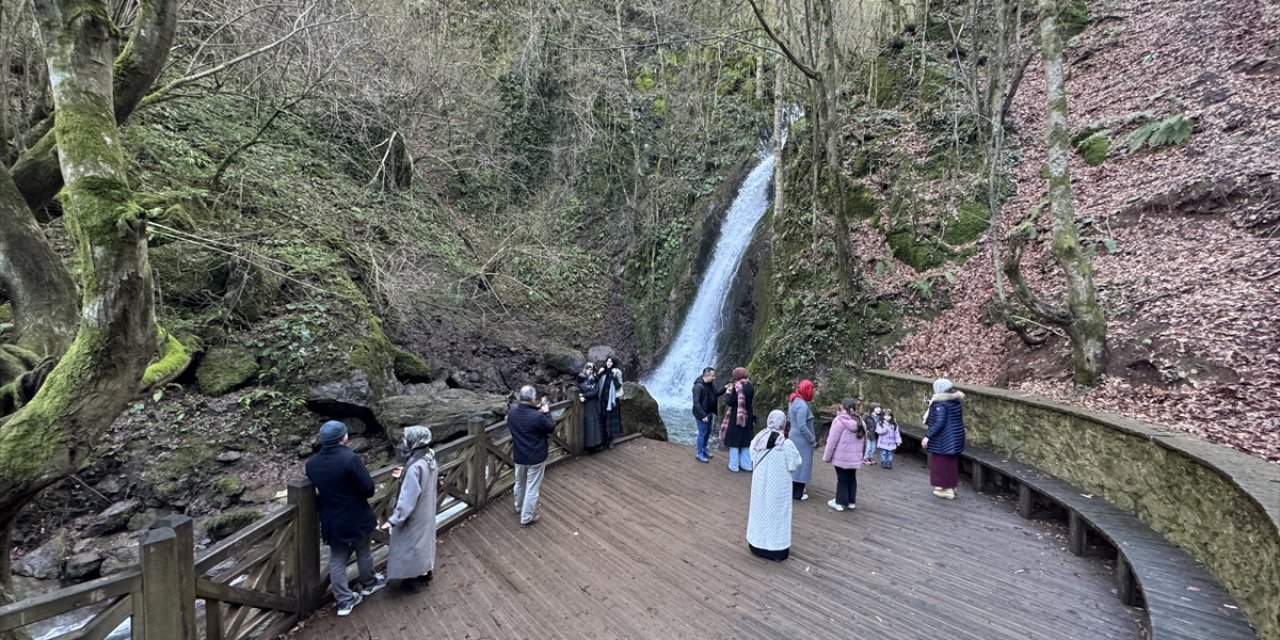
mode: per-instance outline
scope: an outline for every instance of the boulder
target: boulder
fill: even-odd
[[[575,375],[581,371],[585,362],[581,353],[575,350],[564,348],[553,348],[543,354],[543,363],[551,370],[560,374]]]
[[[372,408],[378,399],[379,394],[373,389],[368,377],[361,369],[351,369],[344,377],[318,385],[309,391],[306,405],[310,410],[322,415],[347,422],[348,418],[361,420],[360,428],[366,431],[368,427],[378,428],[377,422]],[[348,430],[354,432],[352,423],[348,423]]]
[[[621,401],[622,423],[628,431],[641,433],[644,437],[656,440],[667,441],[668,437],[667,431],[659,411],[659,406],[657,402],[649,393],[645,387],[633,382],[623,382],[623,397]]]
[[[463,389],[445,388],[434,388],[420,395],[387,397],[375,406],[377,418],[387,431],[388,440],[398,440],[404,427],[415,425],[430,426],[435,442],[443,442],[458,434],[466,431],[469,420],[476,416],[488,424],[503,419],[507,406],[505,396],[474,392]]]
[[[371,448],[370,442],[367,438],[360,436],[351,436],[347,444],[348,448],[355,453],[363,453],[367,451]]]
[[[113,534],[127,529],[131,517],[143,507],[139,500],[131,499],[118,502],[96,516],[85,529],[85,535],[91,537],[98,537]]]
[[[59,577],[62,562],[69,549],[67,537],[60,533],[55,535],[39,547],[21,557],[13,566],[12,571],[17,575],[41,579],[51,579]]]
[[[114,574],[138,565],[140,561],[140,545],[134,542],[117,546],[109,550],[99,569],[100,575],[105,576]]]
[[[222,513],[210,519],[206,524],[207,535],[215,542],[231,535],[258,520],[262,514],[257,511],[249,509],[239,509]]]
[[[616,351],[613,347],[605,345],[596,345],[589,348],[587,358],[591,362],[598,366],[603,365],[605,359],[611,355],[617,358]]]
[[[94,550],[88,550],[74,555],[68,558],[63,569],[62,578],[68,581],[77,582],[94,578],[98,576],[105,559],[104,553]]]
[[[224,451],[216,457],[216,461],[226,464],[234,464],[243,458],[243,454],[238,451]]]
[[[210,350],[201,361],[196,372],[197,383],[201,392],[209,396],[220,396],[248,384],[257,374],[259,370],[257,359],[253,352],[242,346],[236,345],[230,345]]]

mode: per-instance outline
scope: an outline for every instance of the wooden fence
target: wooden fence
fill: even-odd
[[[287,505],[195,556],[191,518],[171,515],[156,522],[142,542],[139,565],[113,575],[35,596],[0,608],[0,636],[57,616],[75,612],[87,619],[84,625],[49,640],[104,640],[127,620],[131,640],[238,640],[275,638],[321,606],[328,597],[328,571],[322,559],[315,491],[309,481],[302,477],[288,484]],[[438,530],[442,533],[505,494],[514,483],[511,437],[504,421],[491,425],[474,424],[466,435],[436,448],[441,484],[438,493]],[[550,466],[577,456],[583,451],[581,404],[574,400],[551,405],[558,427],[550,438]],[[378,489],[371,503],[379,521],[385,521],[395,503],[397,484],[392,481],[392,465],[372,473]],[[375,558],[384,562],[388,535],[380,530],[373,533]]]

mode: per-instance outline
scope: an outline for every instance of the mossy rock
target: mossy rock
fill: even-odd
[[[206,396],[220,396],[246,385],[257,375],[259,369],[256,355],[248,349],[237,344],[214,349],[207,353],[201,362],[196,373],[198,387]]]
[[[400,348],[394,348],[394,354],[393,367],[396,378],[403,383],[413,383],[430,382],[432,375],[431,367],[421,358],[412,353]]]
[[[849,185],[846,190],[845,212],[858,219],[869,220],[874,220],[878,218],[880,213],[880,203],[865,187]]]
[[[976,241],[988,228],[990,221],[990,211],[985,205],[975,202],[970,202],[960,206],[957,212],[957,217],[948,223],[943,234],[943,240],[954,248]]]
[[[918,239],[914,229],[903,227],[890,232],[887,239],[895,258],[910,266],[917,271],[924,271],[940,266],[945,263],[948,256],[948,252],[944,245],[931,238]]]
[[[1076,147],[1077,151],[1088,166],[1095,167],[1101,165],[1106,159],[1109,149],[1109,139],[1104,135],[1099,133],[1090,136],[1079,143]]]
[[[148,259],[154,274],[160,300],[167,303],[196,309],[200,309],[219,303],[226,288],[231,268],[226,256],[208,249],[183,243],[173,243],[148,249]]]
[[[278,301],[283,279],[280,275],[263,269],[259,266],[244,260],[239,260],[234,265],[227,279],[227,286],[222,298],[231,303],[230,311],[247,322],[252,323],[262,318]]]
[[[206,524],[206,532],[212,540],[217,541],[230,536],[261,518],[262,514],[250,509],[238,509],[225,512],[210,519]]]
[[[12,304],[7,303],[0,305],[0,324],[8,324],[13,322]]]
[[[230,498],[234,498],[243,494],[246,488],[245,482],[238,476],[232,475],[224,475],[214,481],[214,488],[218,495]]]
[[[1088,24],[1090,16],[1089,10],[1085,0],[1069,0],[1062,5],[1059,17],[1061,33],[1064,42],[1069,40],[1084,31]]]

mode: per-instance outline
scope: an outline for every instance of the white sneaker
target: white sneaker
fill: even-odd
[[[360,592],[355,592],[351,600],[344,604],[340,604],[337,610],[337,616],[342,617],[348,616],[356,606],[362,601],[363,597]]]
[[[803,501],[803,500],[807,500],[810,498],[809,494],[805,493],[803,493],[800,499]]]
[[[838,512],[841,512],[845,510],[845,507],[841,505],[836,503],[834,499],[828,501],[828,506],[832,509]]]
[[[856,504],[852,503],[846,505],[846,509],[851,510],[855,510],[856,508]]]
[[[360,592],[360,596],[369,596],[386,587],[387,585],[387,581],[384,575],[376,572],[373,584],[361,587]]]

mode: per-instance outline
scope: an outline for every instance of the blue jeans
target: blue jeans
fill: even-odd
[[[736,472],[740,469],[746,471],[752,471],[752,466],[749,447],[735,448],[728,449],[728,468],[732,471]]]
[[[868,438],[866,441],[864,457],[865,460],[872,460],[877,449],[877,440],[874,438]]]
[[[712,424],[714,424],[714,414],[708,414],[707,420],[696,420],[697,428],[696,454],[701,457],[708,457],[708,442]]]
[[[880,458],[882,463],[891,463],[893,459],[893,451],[881,448],[880,451]]]

